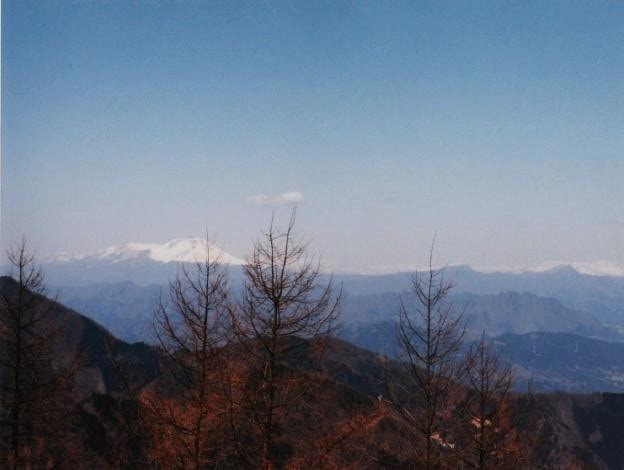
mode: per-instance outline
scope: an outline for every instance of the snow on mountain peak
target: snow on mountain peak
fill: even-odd
[[[624,277],[624,265],[619,264],[612,261],[600,260],[593,262],[575,262],[553,261],[546,262],[536,266],[529,267],[503,268],[495,268],[489,267],[475,268],[476,271],[493,273],[496,272],[523,273],[546,273],[566,268],[571,269],[580,274],[592,276]]]
[[[176,238],[162,244],[150,243],[140,243],[132,242],[121,245],[112,246],[90,255],[69,257],[65,255],[53,258],[52,261],[63,262],[85,260],[94,261],[119,262],[134,259],[149,259],[153,261],[165,263],[174,262],[189,262],[204,261],[209,251],[210,258],[225,264],[242,265],[244,261],[227,253],[214,245],[201,238]]]

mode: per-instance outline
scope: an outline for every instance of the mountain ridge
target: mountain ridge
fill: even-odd
[[[130,242],[114,245],[89,253],[67,253],[63,252],[51,255],[44,259],[45,264],[63,264],[75,262],[107,262],[114,263],[136,259],[144,259],[162,263],[188,263],[204,260],[208,248],[211,254],[211,259],[218,260],[225,264],[238,265],[245,265],[245,260],[229,253],[204,238],[198,237],[177,237],[162,243],[138,242]],[[466,270],[486,274],[511,274],[552,273],[570,271],[583,275],[598,277],[605,277],[624,278],[624,265],[610,260],[604,260],[590,261],[555,261],[551,260],[535,265],[513,266],[480,266],[463,263],[450,264],[434,267],[438,269],[447,268],[453,270]],[[413,272],[404,265],[399,266],[386,266],[382,270],[344,271],[336,270],[338,274],[348,276],[380,276]],[[419,268],[415,265],[414,270]]]
[[[160,263],[189,263],[206,260],[209,254],[211,260],[233,265],[243,265],[245,261],[230,254],[205,239],[197,237],[190,237],[186,238],[175,238],[162,243],[148,243],[130,242],[118,245],[114,245],[91,254],[76,254],[70,255],[63,253],[46,258],[45,264],[55,263],[62,264],[76,262],[82,262],[95,263],[99,262],[118,263],[124,261],[139,259],[151,260]]]

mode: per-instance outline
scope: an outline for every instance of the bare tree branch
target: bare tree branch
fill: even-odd
[[[275,446],[279,436],[280,422],[294,403],[298,402],[313,384],[313,376],[289,373],[284,364],[309,344],[317,349],[319,362],[327,340],[336,329],[342,291],[335,289],[332,277],[323,285],[320,281],[320,264],[307,255],[307,245],[295,234],[295,210],[287,227],[283,232],[277,229],[272,218],[268,231],[262,234],[255,243],[244,270],[246,280],[237,310],[231,312],[233,328],[241,347],[247,354],[252,382],[248,394],[248,412],[260,434],[260,458],[263,468],[272,468],[277,458]]]

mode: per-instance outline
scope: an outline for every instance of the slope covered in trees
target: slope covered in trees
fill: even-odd
[[[338,340],[332,340],[323,359],[324,377],[315,390],[304,397],[300,415],[292,417],[285,425],[291,440],[290,447],[322,457],[322,468],[413,468],[408,450],[415,442],[398,416],[388,406],[387,383],[401,380],[402,368],[396,362]],[[152,389],[161,375],[162,356],[155,348],[138,343],[130,344],[115,339],[109,340],[107,331],[89,319],[53,301],[46,300],[71,327],[63,342],[63,348],[73,349],[77,345],[89,352],[82,372],[88,379],[80,381],[84,392],[72,396],[72,404],[77,417],[74,432],[79,438],[82,462],[90,462],[98,468],[149,468],[156,465],[149,456],[154,442],[150,442],[149,422],[140,420],[139,391]],[[528,453],[534,468],[557,465],[575,468],[619,468],[623,463],[620,450],[624,444],[624,435],[621,431],[624,414],[624,396],[611,394],[575,395],[556,393],[530,397],[517,395],[515,411],[525,418],[520,422],[538,436],[535,449]],[[123,359],[123,371],[141,373],[129,384],[134,393],[129,394],[121,381],[108,349],[108,343],[113,343],[116,357]],[[284,365],[308,373],[315,371],[314,361],[305,361],[308,354],[306,348]],[[14,282],[5,277],[0,283],[0,291],[10,289]]]
[[[227,270],[208,254],[206,261],[182,268],[154,305],[153,322],[154,345],[128,344],[113,337],[107,330],[46,296],[44,279],[25,243],[9,254],[14,269],[10,277],[0,278],[0,384],[1,388],[0,457],[5,468],[95,467],[100,468],[434,468],[528,468],[554,464],[605,467],[618,463],[616,436],[601,431],[618,429],[604,410],[617,414],[621,403],[609,396],[581,397],[511,393],[514,372],[484,335],[471,349],[462,347],[466,321],[448,298],[452,287],[442,272],[431,267],[413,276],[412,303],[405,296],[397,306],[399,327],[396,334],[402,352],[397,360],[357,348],[334,337],[339,319],[342,292],[308,255],[305,243],[294,233],[294,215],[285,231],[272,226],[258,237],[244,270],[243,290],[230,289]]]

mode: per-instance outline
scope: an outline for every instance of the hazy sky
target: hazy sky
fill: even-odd
[[[585,261],[603,259],[624,263],[624,1],[482,1],[460,2],[220,1],[6,0],[2,2],[2,242],[5,247],[25,233],[41,255],[62,251],[90,251],[126,241],[158,242],[208,231],[233,255],[244,256],[257,232],[268,224],[273,209],[282,221],[293,203],[298,203],[298,227],[329,267],[340,270],[409,267],[422,262],[435,233],[441,260],[482,265],[528,265],[550,260]]]

